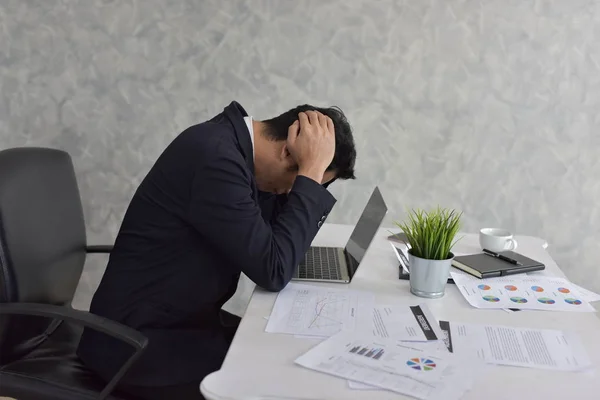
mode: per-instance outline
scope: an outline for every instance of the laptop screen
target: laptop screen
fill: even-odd
[[[357,223],[345,248],[346,252],[351,259],[349,264],[350,276],[352,276],[360,263],[378,230],[387,212],[387,207],[378,187],[375,188],[362,214]]]

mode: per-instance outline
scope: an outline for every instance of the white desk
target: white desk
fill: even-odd
[[[600,393],[600,322],[595,313],[582,313],[527,311],[510,313],[500,310],[482,310],[471,307],[453,284],[448,284],[444,298],[429,300],[416,297],[409,292],[409,281],[398,280],[398,262],[386,238],[390,231],[382,228],[368,251],[351,284],[327,284],[335,287],[368,290],[375,293],[377,302],[413,305],[425,301],[437,318],[452,321],[508,325],[518,327],[572,329],[578,333],[590,357],[599,371],[595,373],[568,373],[534,369],[496,366],[465,395],[463,399],[599,399]],[[206,377],[201,385],[201,391],[208,400],[249,399],[328,399],[402,399],[407,397],[389,391],[363,391],[349,389],[346,380],[309,370],[294,364],[295,359],[316,345],[320,341],[311,339],[299,339],[289,335],[264,333],[264,329],[277,295],[256,288],[221,370]],[[544,263],[548,271],[560,276],[564,276],[545,249],[547,245],[545,241],[534,237],[518,236],[519,252]],[[332,246],[344,246],[351,232],[352,226],[325,224],[314,242],[315,245]],[[466,235],[455,249],[461,252],[475,252],[479,251],[477,235]]]

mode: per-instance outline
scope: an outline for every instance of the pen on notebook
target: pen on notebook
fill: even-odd
[[[491,251],[492,250],[483,249],[483,252],[487,255],[498,258],[506,262],[516,265],[522,265],[521,263],[516,260],[513,259],[498,253]]]

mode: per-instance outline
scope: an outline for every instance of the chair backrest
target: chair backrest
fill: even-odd
[[[16,148],[0,151],[0,302],[31,302],[70,306],[85,262],[86,233],[81,200],[71,157],[64,151],[42,148]],[[53,326],[55,321],[34,317],[12,317],[0,319],[0,362],[25,354],[45,339],[44,333]]]

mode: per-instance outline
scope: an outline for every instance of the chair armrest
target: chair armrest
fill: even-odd
[[[112,245],[89,245],[91,246],[86,246],[86,253],[108,253],[112,252],[114,246]]]
[[[8,314],[27,315],[52,318],[76,323],[96,330],[116,338],[129,344],[139,350],[144,349],[148,341],[146,337],[137,331],[129,327],[122,324],[88,312],[74,309],[69,307],[37,303],[1,303],[0,310],[0,314]]]
[[[69,307],[46,304],[34,303],[0,303],[0,315],[24,315],[46,317],[75,323],[98,331],[120,340],[130,345],[135,348],[135,352],[124,364],[102,391],[99,395],[98,400],[103,400],[110,394],[122,377],[134,363],[142,354],[148,343],[148,339],[141,333],[129,327],[122,324],[94,314],[84,311],[73,309]]]

